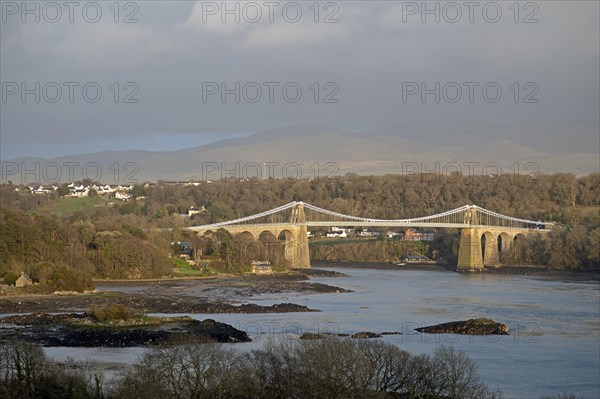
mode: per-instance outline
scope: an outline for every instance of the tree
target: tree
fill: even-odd
[[[57,188],[56,193],[61,197],[63,197],[69,194],[70,192],[70,190],[67,184],[63,184]]]

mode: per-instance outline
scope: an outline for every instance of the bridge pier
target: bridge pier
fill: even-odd
[[[481,244],[481,237],[477,229],[473,228],[465,228],[461,230],[461,235],[459,251],[457,267],[458,271],[478,271],[483,270],[483,259]]]
[[[501,240],[500,249],[500,255],[501,259],[507,259],[507,258],[510,254],[510,252],[512,248],[514,237],[515,236],[507,233],[501,233],[500,236],[500,242]]]
[[[498,235],[491,233],[484,233],[486,240],[485,239],[484,257],[483,262],[484,266],[489,266],[496,267],[500,266],[500,261],[498,247]]]
[[[310,268],[310,261],[308,237],[308,228],[304,225],[293,227],[294,233],[294,258],[291,260],[292,268]],[[299,202],[294,206],[292,208],[290,223],[294,225],[297,224],[304,224],[306,220],[303,202]],[[286,251],[287,249],[287,241],[286,243]]]
[[[295,247],[294,256],[291,260],[291,264],[292,268],[311,268],[310,262],[309,245],[308,241],[307,226],[300,226],[295,228],[296,232],[292,245]]]

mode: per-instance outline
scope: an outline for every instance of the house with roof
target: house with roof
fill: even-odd
[[[115,192],[115,199],[127,201],[131,198],[131,194],[125,191],[122,191],[120,190]]]
[[[29,276],[22,271],[21,274],[21,275],[15,282],[15,286],[18,287],[32,286],[33,284],[33,282]]]

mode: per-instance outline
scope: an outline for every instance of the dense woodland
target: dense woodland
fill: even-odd
[[[146,198],[124,202],[98,197],[80,199],[59,197],[60,190],[44,196],[14,191],[17,186],[7,184],[0,186],[0,274],[7,281],[13,280],[22,271],[28,272],[33,279],[59,289],[82,289],[91,285],[90,278],[119,278],[160,277],[172,273],[173,241],[194,240],[175,229],[171,232],[158,232],[152,229],[216,222],[254,214],[294,201],[302,201],[345,214],[390,219],[422,216],[452,209],[467,204],[475,204],[500,213],[523,218],[556,222],[556,229],[544,239],[534,238],[518,246],[506,263],[519,264],[540,264],[555,268],[600,271],[600,173],[577,178],[570,174],[539,175],[535,177],[516,175],[492,176],[432,175],[407,175],[363,176],[349,174],[344,176],[307,180],[288,179],[241,181],[235,179],[191,186],[161,183],[135,186],[132,192],[133,196]],[[231,249],[240,248],[235,238],[220,230],[202,254],[222,259],[225,271],[240,271],[249,258]],[[452,261],[457,257],[458,231],[439,231],[427,250]],[[187,219],[179,216],[193,206],[206,210]]]

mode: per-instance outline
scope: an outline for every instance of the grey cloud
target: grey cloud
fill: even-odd
[[[129,148],[138,140],[140,150],[160,150],[171,137],[186,146],[219,138],[218,134],[240,134],[300,123],[320,123],[351,130],[368,130],[401,123],[427,120],[489,123],[550,123],[554,120],[597,120],[600,106],[598,2],[539,2],[538,24],[514,24],[509,13],[496,25],[480,20],[472,24],[421,23],[415,18],[404,24],[396,2],[339,2],[338,25],[315,24],[308,18],[295,25],[279,20],[274,24],[268,23],[206,26],[197,18],[198,6],[188,2],[139,2],[138,24],[113,24],[109,18],[93,25],[80,21],[73,24],[23,24],[13,21],[2,23],[1,75],[2,82],[97,82],[103,89],[102,101],[92,104],[83,100],[33,103],[10,100],[2,104],[0,119],[0,155],[5,159],[28,154],[28,149],[43,156],[45,147],[50,155],[97,150]],[[439,82],[497,82],[503,89],[503,100],[494,104],[481,100],[422,104],[416,96],[403,103],[402,82]],[[302,102],[284,102],[279,91],[273,104],[263,99],[255,104],[244,101],[221,103],[216,95],[202,102],[202,82],[236,84],[274,82],[297,82],[303,90]],[[538,104],[513,103],[510,87],[514,83],[536,82],[539,87]],[[323,104],[323,96],[331,92],[323,88],[329,81],[337,84],[339,103]],[[137,84],[136,104],[122,103],[127,81]],[[113,103],[112,84],[119,82],[121,101]],[[320,103],[313,102],[313,83],[318,82]],[[543,141],[543,130],[531,131]],[[143,140],[150,135],[161,139]]]

